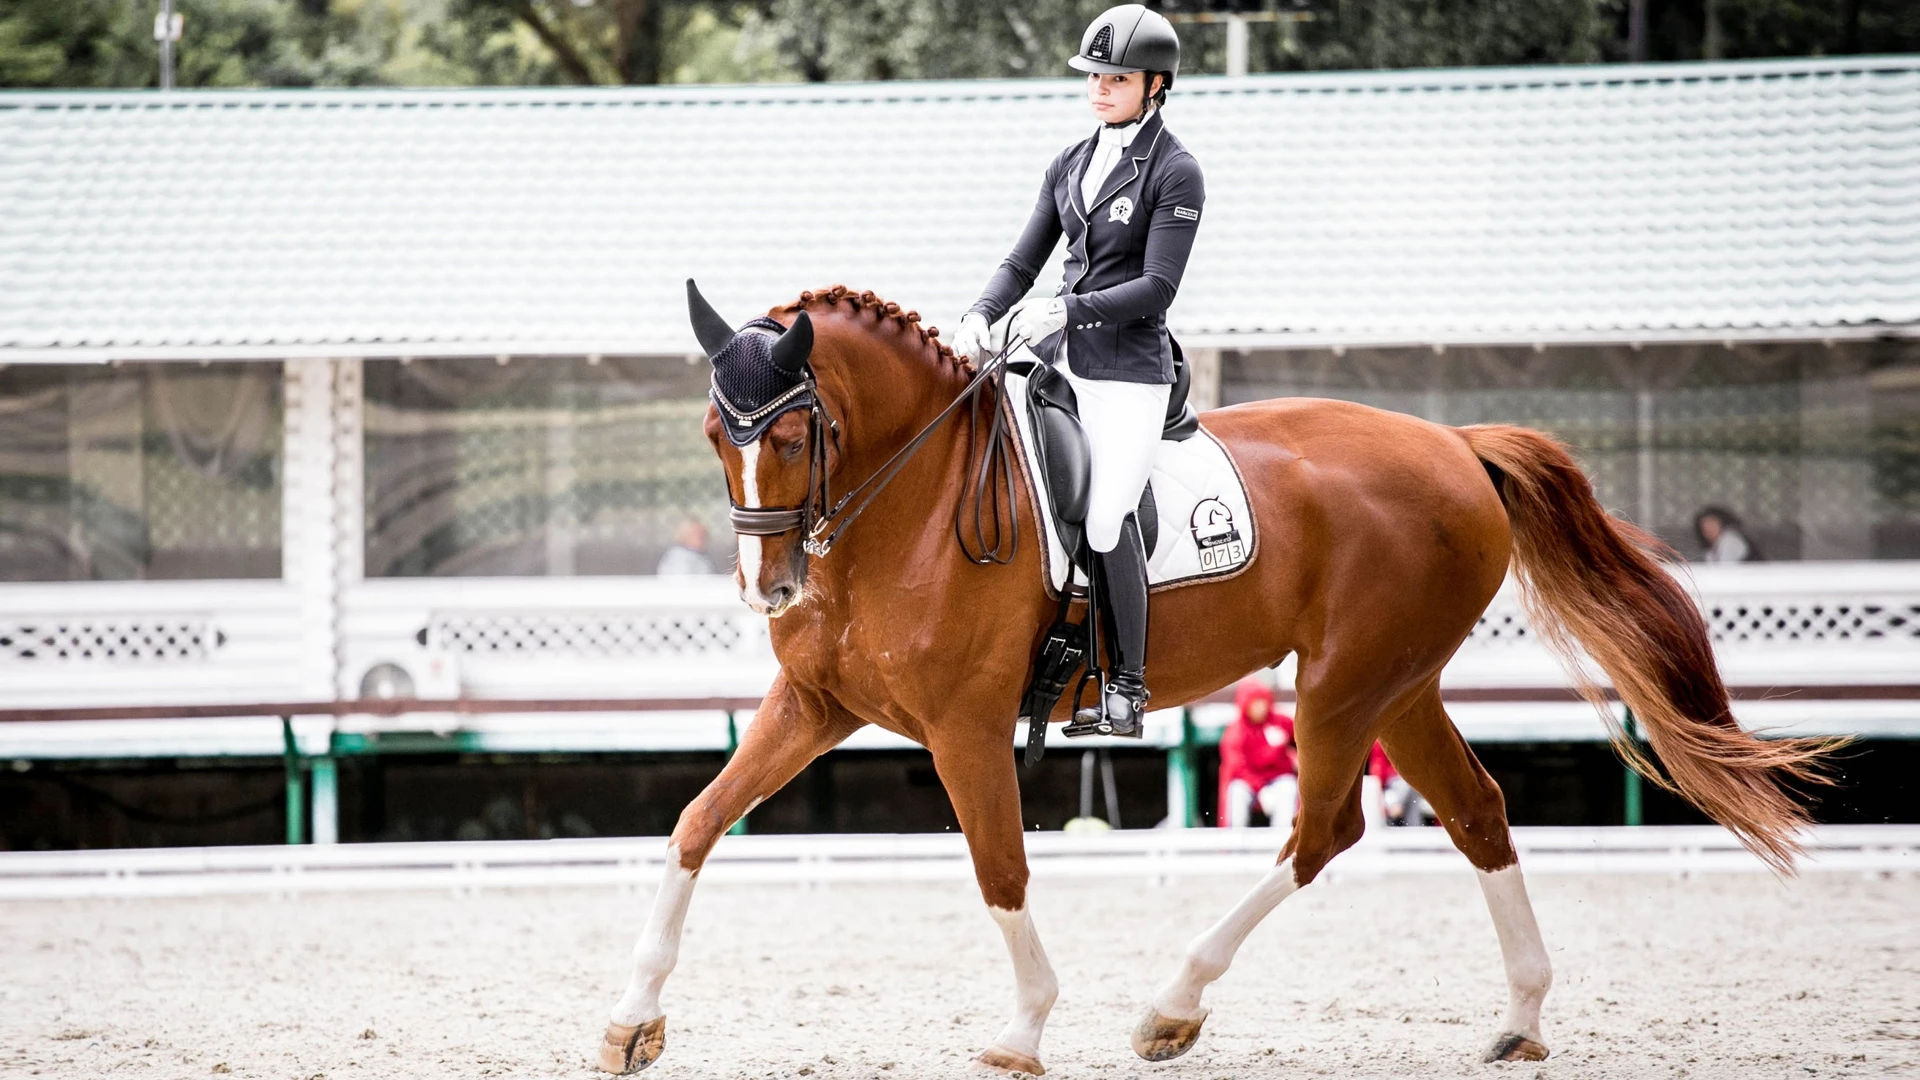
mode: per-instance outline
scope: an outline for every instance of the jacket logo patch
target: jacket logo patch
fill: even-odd
[[[1123,196],[1115,198],[1110,205],[1109,222],[1117,221],[1125,224],[1130,223],[1130,219],[1134,210],[1134,203],[1130,198]]]
[[[1181,206],[1177,206],[1174,210],[1174,215],[1176,218],[1194,221],[1198,220],[1200,214],[1198,209]]]

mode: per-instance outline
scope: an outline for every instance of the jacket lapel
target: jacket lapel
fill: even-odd
[[[1131,165],[1130,171],[1123,168],[1129,159],[1124,159],[1116,165],[1090,206],[1083,208],[1082,213],[1083,218],[1090,216],[1094,208],[1102,205],[1119,190],[1129,184],[1140,175],[1142,164],[1152,155],[1164,126],[1157,108],[1128,148]],[[1084,177],[1085,161],[1080,172]],[[1077,183],[1074,194],[1078,194]]]
[[[1097,135],[1087,141],[1083,149],[1077,156],[1073,167],[1069,170],[1068,183],[1070,203],[1080,217],[1083,223],[1087,221],[1089,216],[1089,208],[1084,204],[1082,189],[1086,171],[1090,164],[1092,154],[1097,145]]]

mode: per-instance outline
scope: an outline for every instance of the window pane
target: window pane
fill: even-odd
[[[730,567],[723,529],[727,504],[723,473],[702,432],[709,369],[680,359],[538,358],[499,364],[492,360],[369,361],[364,368],[368,576],[512,576],[651,574],[662,568],[694,573]]]
[[[1223,355],[1223,400],[1229,403],[1279,396],[1328,397],[1356,401],[1452,424],[1511,422],[1551,432],[1572,446],[1609,510],[1647,526],[1691,558],[1707,550],[1697,523],[1708,509],[1737,521],[1752,553],[1767,559],[1920,558],[1920,343],[1889,341],[1871,343],[1601,347],[1418,349],[1228,353]]]
[[[0,369],[0,581],[270,578],[281,574],[282,367],[278,364],[141,364],[117,368],[33,365]]]

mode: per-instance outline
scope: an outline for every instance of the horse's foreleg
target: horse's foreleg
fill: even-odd
[[[1540,1012],[1552,978],[1550,963],[1511,842],[1502,794],[1450,722],[1437,691],[1419,698],[1383,736],[1383,743],[1402,776],[1429,802],[1456,845],[1474,866],[1496,928],[1510,990],[1509,1004],[1499,1033],[1485,1060],[1543,1060],[1548,1052],[1540,1027]]]
[[[1057,981],[1027,907],[1028,868],[1025,857],[1019,794],[1010,737],[990,738],[969,731],[965,745],[935,745],[934,761],[967,838],[982,895],[1003,935],[1013,964],[1016,983],[1014,1013],[994,1044],[975,1058],[978,1066],[995,1073],[1041,1075],[1045,1072],[1039,1058],[1043,1029],[1057,996]]]
[[[831,721],[823,708],[811,707],[781,679],[777,679],[732,759],[715,779],[682,812],[668,843],[666,864],[648,921],[633,953],[633,971],[627,987],[613,1009],[596,1062],[602,1070],[620,1075],[641,1070],[658,1058],[663,1048],[665,1020],[659,993],[677,961],[683,925],[697,873],[718,838],[754,805],[780,788],[811,761],[845,737],[853,725]]]

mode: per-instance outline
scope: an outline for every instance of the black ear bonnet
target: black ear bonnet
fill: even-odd
[[[755,318],[737,331],[731,330],[704,302],[692,281],[688,282],[691,319],[712,364],[710,396],[720,414],[730,442],[740,448],[758,441],[773,422],[789,411],[815,405],[810,368],[806,365],[812,342],[812,327],[805,311],[798,314],[791,329],[769,317]]]

